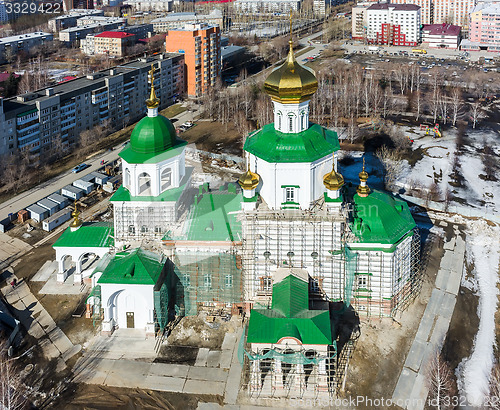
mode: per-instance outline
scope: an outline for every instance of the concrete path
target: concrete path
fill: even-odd
[[[224,339],[221,350],[200,349],[194,366],[177,364],[153,363],[156,357],[154,337],[146,338],[144,332],[133,329],[119,329],[111,337],[101,336],[96,338],[76,364],[73,370],[75,382],[119,387],[149,389],[161,391],[194,394],[218,395],[225,398],[226,403],[235,404],[238,393],[241,375],[241,369],[237,355],[237,347],[242,334],[242,329],[237,333],[227,333]]]
[[[459,234],[458,229],[455,225],[454,230],[456,236],[444,244],[445,253],[442,259],[431,296],[423,315],[416,335],[407,357],[392,398],[393,402],[408,403],[405,408],[419,410],[423,409],[428,395],[428,388],[426,384],[427,377],[427,366],[433,354],[440,352],[446,336],[453,313],[460,285],[463,270],[465,251],[465,243]]]
[[[49,359],[59,358],[58,370],[67,367],[64,362],[80,351],[81,345],[73,345],[66,335],[64,334],[41,304],[31,292],[25,282],[21,281],[14,290],[9,284],[1,289],[7,301],[12,307],[13,315],[18,319],[29,334],[39,340],[39,344],[42,348],[44,355]],[[15,277],[13,276],[7,281],[9,282]]]
[[[33,248],[32,246],[21,240],[17,238],[14,238],[5,233],[0,233],[0,269],[5,269],[15,260],[19,258],[25,254]]]

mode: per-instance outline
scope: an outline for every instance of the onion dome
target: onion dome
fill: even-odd
[[[286,61],[279,67],[273,70],[264,83],[264,89],[267,94],[271,96],[272,100],[281,103],[298,103],[309,100],[318,88],[318,82],[313,70],[298,63],[295,58],[293,53],[292,40],[289,41],[290,47]]]
[[[250,190],[255,189],[258,185],[260,181],[260,176],[256,173],[252,172],[250,169],[250,164],[248,164],[248,166],[247,171],[243,174],[241,176],[238,181],[239,185],[245,190]]]
[[[151,80],[151,91],[149,99],[145,101],[148,108],[148,116],[139,121],[132,131],[130,142],[130,146],[133,151],[139,154],[158,154],[163,152],[176,145],[177,137],[175,128],[171,122],[165,117],[158,114],[157,109],[160,101],[156,96],[154,88],[154,68],[153,65],[150,72]]]
[[[70,224],[70,228],[74,228],[72,229],[78,228],[82,225],[82,221],[79,219],[79,215],[82,213],[78,210],[77,204],[75,201],[74,209],[71,215],[73,218],[72,222]]]
[[[332,171],[323,176],[323,183],[328,190],[339,190],[344,184],[344,180],[343,176],[335,171],[335,167],[334,154],[332,154]]]
[[[365,161],[363,157],[363,166],[362,170],[358,175],[360,179],[360,184],[357,188],[357,194],[363,196],[367,196],[371,191],[367,184],[367,182],[369,175],[365,170]]]

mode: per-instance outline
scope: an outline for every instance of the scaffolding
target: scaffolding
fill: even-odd
[[[188,250],[174,249],[172,255],[173,261],[175,266],[174,270],[176,278],[175,304],[180,315],[195,315],[201,310],[206,310],[212,314],[222,314],[231,313],[234,305],[242,303],[242,293],[241,266],[240,257],[234,247],[225,251],[221,250],[194,249]]]
[[[311,305],[328,302],[343,302],[342,313],[351,303],[357,312],[368,317],[393,317],[408,306],[421,289],[420,260],[420,238],[417,228],[407,233],[398,243],[378,248],[366,248],[353,233],[348,222],[351,211],[346,207],[332,211],[319,204],[310,210],[269,210],[261,205],[256,211],[248,211],[243,214],[242,233],[242,257],[244,301],[252,303],[256,307],[264,308],[270,303],[273,279],[273,273],[280,267],[297,267],[308,270],[310,277]]]

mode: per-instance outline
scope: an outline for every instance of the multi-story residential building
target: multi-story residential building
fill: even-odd
[[[137,11],[161,11],[168,12],[172,10],[173,0],[125,0],[122,5],[127,5],[133,7]]]
[[[460,26],[458,26],[447,24],[435,24],[431,25],[423,25],[422,32],[422,43],[427,44],[431,48],[436,48],[457,49],[460,43],[460,34],[461,30]]]
[[[420,28],[421,24],[420,7],[415,5],[409,4],[376,3],[367,8],[366,12],[367,26],[367,42],[375,44],[383,44],[399,46],[414,46],[420,42],[421,35]]]
[[[8,21],[9,19],[9,18],[6,7],[6,2],[2,0],[1,2],[0,0],[0,22],[4,23]]]
[[[94,54],[103,54],[121,57],[126,54],[126,48],[134,44],[135,42],[136,36],[133,34],[117,31],[105,31],[105,32],[98,34],[94,36]]]
[[[153,28],[156,33],[163,33],[169,30],[181,27],[186,24],[201,23],[206,23],[212,25],[216,25],[224,29],[224,20],[222,12],[217,9],[215,9],[208,14],[204,15],[192,12],[172,13],[164,17],[152,20]]]
[[[291,10],[296,11],[300,10],[301,0],[235,0],[233,3],[233,7],[237,10],[241,12],[264,13],[272,13],[276,12],[285,13],[289,12]]]
[[[433,0],[391,0],[391,3],[396,4],[413,4],[418,6],[421,8],[420,11],[422,24],[433,24]]]
[[[199,96],[203,94],[209,86],[214,86],[217,78],[220,76],[221,55],[220,36],[220,30],[218,26],[214,26],[203,23],[196,24],[188,24],[181,28],[169,31],[165,39],[166,51],[183,53],[185,57],[185,63],[186,67],[185,76],[187,94],[191,96]]]
[[[33,32],[35,33],[30,33],[7,37],[0,38],[0,63],[4,64],[10,57],[15,56],[22,51],[29,52],[30,49],[37,46],[53,40],[53,34],[42,32]]]
[[[478,50],[485,49],[488,51],[500,52],[500,2],[479,2],[477,4],[470,14],[469,38],[467,41],[463,40],[461,45],[463,49],[472,50]]]
[[[77,19],[77,26],[85,26],[93,24],[101,24],[103,25],[108,24],[119,23],[125,26],[127,25],[127,18],[113,17],[102,16],[88,15],[90,16],[81,17]]]
[[[156,71],[154,79],[155,90],[161,98],[160,110],[176,101],[177,97],[184,92],[184,56],[180,54],[162,54],[150,58],[137,60],[109,70],[102,71],[35,92],[23,94],[16,97],[0,100],[0,156],[16,152],[21,149],[28,149],[33,154],[45,154],[61,144],[69,146],[78,141],[78,137],[81,132],[108,121],[112,127],[122,127],[141,118],[145,113],[144,101],[149,97],[148,73],[153,64]]]
[[[366,38],[367,24],[366,11],[369,6],[373,4],[372,2],[365,2],[363,3],[359,3],[355,5],[352,9],[351,24],[352,22],[352,39],[357,40],[362,40]]]
[[[125,48],[137,40],[151,37],[154,33],[152,24],[141,24],[130,26],[120,29],[106,31],[108,33],[116,33],[109,35],[113,36],[114,35],[118,38],[122,37],[122,43],[123,47],[120,47],[122,54],[110,54],[112,55],[123,56],[125,51]],[[80,49],[84,54],[89,55],[102,54],[101,50],[110,50],[107,48],[102,46],[100,50],[96,49],[96,39],[99,35],[91,34],[80,40]],[[105,41],[102,39],[101,43]],[[114,45],[117,50],[119,49]],[[122,34],[128,34],[125,36]]]
[[[135,35],[137,39],[144,39],[154,35],[154,31],[153,26],[152,24],[138,24],[134,25],[131,25],[123,28],[119,30],[119,31]],[[111,31],[118,31],[118,30],[110,30]]]
[[[452,1],[448,0],[433,0],[433,24],[439,24],[446,23],[461,26],[464,30],[468,29],[469,14],[474,7],[475,3],[475,0],[456,0]]]
[[[59,31],[59,41],[68,46],[70,46],[74,44],[78,41],[84,38],[90,34],[94,34],[115,29],[121,28],[123,25],[123,19],[118,19],[114,22],[90,24],[85,26],[81,26],[73,27],[63,30]]]
[[[92,15],[97,16],[104,16],[104,10],[96,10],[88,9],[86,10],[70,10],[68,14],[59,16],[49,20],[48,23],[49,30],[52,32],[57,32],[64,29],[77,26],[77,19],[88,16]]]

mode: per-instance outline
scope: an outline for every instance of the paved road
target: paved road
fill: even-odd
[[[428,382],[428,365],[433,356],[441,351],[454,310],[460,286],[463,268],[465,252],[465,242],[460,235],[458,227],[454,226],[455,237],[444,244],[445,253],[442,259],[431,296],[421,320],[418,330],[407,357],[392,398],[394,402],[407,409],[424,410],[429,389]],[[447,222],[441,222],[439,226],[445,226]]]
[[[121,144],[113,149],[84,162],[90,166],[82,172],[75,174],[70,171],[66,171],[58,176],[16,196],[0,204],[0,220],[5,219],[9,213],[14,213],[31,205],[67,185],[72,183],[83,176],[99,169],[103,165],[100,165],[101,160],[108,162],[116,160],[118,157],[119,148],[123,145]]]

